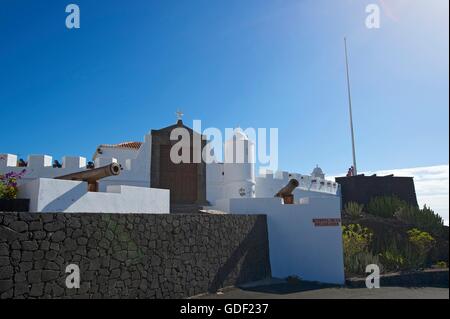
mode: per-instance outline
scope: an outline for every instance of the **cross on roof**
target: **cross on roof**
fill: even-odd
[[[184,113],[182,113],[178,108],[176,113],[175,113],[177,116],[177,120],[182,120],[183,115],[184,117]]]

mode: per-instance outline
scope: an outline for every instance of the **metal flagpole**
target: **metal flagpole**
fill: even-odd
[[[353,163],[354,171],[354,175],[357,175],[356,153],[355,148],[354,128],[353,126],[352,105],[351,92],[350,86],[349,67],[348,58],[347,45],[347,41],[345,37],[344,40],[345,50],[346,64],[347,84],[348,90],[349,110],[350,121],[351,135],[352,143]]]

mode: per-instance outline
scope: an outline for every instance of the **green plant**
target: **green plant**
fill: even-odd
[[[408,263],[405,257],[396,249],[390,249],[380,254],[380,260],[386,270],[391,271],[398,271],[404,269],[407,265]]]
[[[365,251],[367,252],[362,252],[352,256],[345,256],[344,259],[345,270],[348,275],[366,275],[366,269],[367,265],[375,264],[379,267],[381,272],[385,271],[383,265],[378,256],[369,251]]]
[[[403,222],[411,225],[417,228],[435,235],[439,236],[443,231],[444,222],[442,218],[431,209],[425,205],[422,209],[411,206],[406,206],[402,207],[395,213],[395,217]]]
[[[407,231],[407,241],[400,244],[401,243],[392,242],[388,248],[380,254],[380,260],[387,271],[395,271],[413,269],[419,269],[427,266],[427,262],[429,254],[435,243],[434,238],[428,233],[415,228]]]
[[[407,203],[401,200],[394,196],[385,196],[379,197],[372,198],[366,206],[366,212],[373,215],[385,218],[392,218],[397,211],[401,208],[408,205]]]
[[[358,253],[368,251],[370,243],[372,239],[373,234],[369,229],[362,226],[358,224],[350,224],[350,225],[342,227],[343,231],[343,237],[344,253],[350,255],[354,255]]]
[[[355,202],[350,202],[346,204],[344,210],[345,214],[352,219],[356,219],[362,216],[363,208],[364,206]]]
[[[428,233],[415,228],[407,232],[410,245],[407,250],[407,256],[408,262],[410,267],[415,268],[420,268],[425,266],[428,254],[433,246],[435,242],[434,238]]]
[[[6,188],[4,184],[2,183],[0,183],[0,199],[4,198],[5,196],[5,192]]]
[[[348,274],[365,274],[366,266],[370,264],[376,264],[381,267],[379,257],[374,255],[368,250],[372,239],[372,233],[369,229],[357,224],[351,224],[347,226],[343,226],[343,235],[344,257],[344,261],[345,269]]]
[[[444,261],[440,261],[438,262],[434,265],[432,266],[435,268],[441,269],[445,269],[448,268],[448,264]]]
[[[12,172],[7,173],[3,175],[0,175],[0,199],[15,199],[17,196],[18,191],[18,187],[17,183],[19,179],[21,179],[26,172],[26,170],[25,169],[18,173]]]

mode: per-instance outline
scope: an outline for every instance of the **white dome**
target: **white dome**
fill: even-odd
[[[319,177],[324,178],[324,174],[322,170],[319,166],[316,166],[311,174],[312,177]]]

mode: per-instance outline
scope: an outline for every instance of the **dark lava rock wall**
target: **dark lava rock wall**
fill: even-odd
[[[267,223],[264,215],[163,215],[83,214],[50,213],[45,214],[25,213],[0,213],[0,298],[183,298],[206,292],[215,291],[219,288],[267,278],[271,276],[268,247]],[[81,280],[79,289],[66,288],[66,268],[70,263],[79,266]]]
[[[418,206],[413,177],[376,176],[371,176],[357,175],[359,176],[347,177],[339,177],[334,180],[341,185],[342,201],[342,207],[345,207],[346,204],[350,202],[356,202],[360,204],[367,205],[372,198],[386,196],[395,196],[413,206]]]

